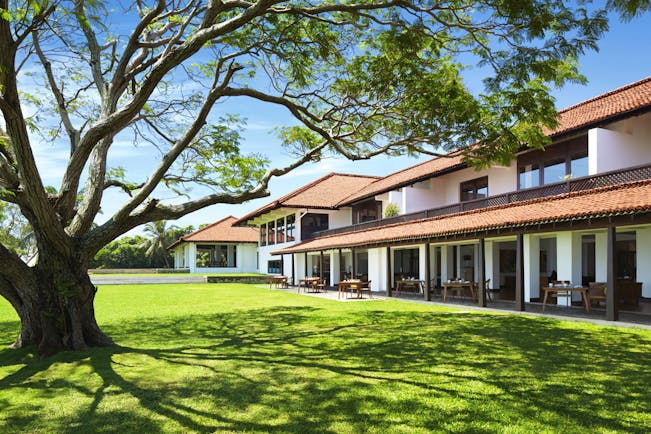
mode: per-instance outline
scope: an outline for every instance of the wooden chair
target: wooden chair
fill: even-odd
[[[314,286],[315,291],[317,292],[321,292],[322,289],[325,293],[327,289],[327,284],[325,279],[323,279],[321,280],[316,282]]]
[[[590,305],[595,303],[598,305],[602,302],[606,302],[606,282],[589,282],[588,298]]]
[[[484,281],[484,291],[486,295],[486,298],[490,301],[494,301],[494,298],[492,289],[490,289],[490,283],[491,279],[489,278]]]
[[[369,299],[372,298],[371,283],[371,281],[369,280],[367,281],[361,282],[359,289],[360,298],[364,291],[366,291],[369,295]]]

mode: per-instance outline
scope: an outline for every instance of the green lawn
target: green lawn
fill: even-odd
[[[120,345],[81,353],[66,353],[44,361],[35,360],[30,350],[0,350],[0,432],[272,432],[473,432],[540,433],[651,432],[651,332],[535,318],[463,311],[392,300],[354,303],[339,303],[250,285],[217,285],[101,286],[95,308],[101,325]],[[19,326],[7,303],[0,300],[0,346],[10,344]]]

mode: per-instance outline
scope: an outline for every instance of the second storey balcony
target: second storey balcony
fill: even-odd
[[[387,218],[312,233],[311,238],[319,237],[363,230],[429,218],[454,214],[467,211],[476,210],[531,200],[541,199],[573,192],[582,191],[632,182],[651,179],[651,164],[619,170],[610,171],[596,175],[574,178],[563,181],[534,188],[524,189],[479,199],[466,201],[453,204]]]

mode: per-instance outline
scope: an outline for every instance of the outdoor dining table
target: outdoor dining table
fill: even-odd
[[[457,281],[453,282],[443,282],[443,302],[445,302],[447,297],[447,293],[448,289],[454,290],[460,293],[465,289],[463,288],[468,288],[470,292],[473,299],[475,299],[474,283],[469,281]]]
[[[308,288],[313,287],[320,281],[320,277],[307,277],[299,279],[298,291],[299,293],[302,285],[306,291],[304,292],[308,292]]]
[[[270,288],[274,285],[278,288],[287,288],[287,284],[288,280],[287,276],[270,276]]]
[[[549,292],[558,294],[565,293],[569,294],[571,296],[571,292],[580,292],[584,306],[586,312],[590,313],[590,303],[587,294],[588,288],[584,287],[574,286],[569,286],[557,285],[553,286],[542,287],[544,294],[542,308],[544,312]]]
[[[396,282],[396,292],[404,291],[410,289],[414,290],[422,294],[424,285],[424,281],[415,279],[403,279]]]
[[[362,281],[358,279],[350,279],[348,280],[344,280],[339,282],[338,287],[338,300],[341,296],[343,292],[344,293],[349,289],[353,290],[353,289],[357,291],[357,297],[361,299],[361,285]]]

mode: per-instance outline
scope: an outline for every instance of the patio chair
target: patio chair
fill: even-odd
[[[369,295],[369,299],[372,298],[371,284],[371,280],[367,280],[369,281],[361,282],[361,284],[359,290],[360,298],[364,291],[368,292]]]
[[[325,279],[322,279],[316,283],[314,287],[316,292],[321,292],[323,289],[323,292],[326,292],[327,288],[327,284]]]
[[[494,301],[494,297],[492,289],[490,289],[490,283],[491,279],[489,278],[484,281],[484,291],[486,295],[487,300],[490,301]]]
[[[606,282],[589,282],[588,298],[590,305],[595,303],[598,305],[602,302],[606,302]]]

